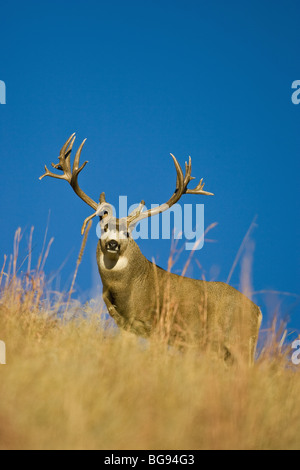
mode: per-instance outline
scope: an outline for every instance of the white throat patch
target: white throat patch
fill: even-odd
[[[100,265],[101,269],[105,270],[109,270],[120,271],[126,268],[128,264],[128,260],[127,257],[123,256],[118,257],[116,261],[101,253],[100,258]]]

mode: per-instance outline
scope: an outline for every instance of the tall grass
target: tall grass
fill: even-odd
[[[289,347],[285,345],[285,331],[274,322],[254,367],[239,366],[227,367],[191,350],[184,353],[168,347],[158,338],[146,341],[111,327],[102,306],[81,306],[81,315],[74,315],[74,306],[68,295],[48,292],[42,267],[48,254],[46,246],[35,270],[30,255],[26,260],[28,269],[23,277],[18,272],[18,248],[22,233],[18,231],[15,238],[14,253],[10,259],[6,258],[0,273],[1,290],[0,297],[0,340],[5,341],[7,349],[7,366],[0,365],[0,449],[160,449],[300,449],[300,366],[291,366]]]

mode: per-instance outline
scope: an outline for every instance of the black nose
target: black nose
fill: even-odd
[[[114,251],[115,251],[118,249],[118,245],[119,246],[117,241],[115,240],[110,240],[106,245],[107,249]]]

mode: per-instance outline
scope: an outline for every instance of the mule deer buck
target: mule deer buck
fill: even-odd
[[[184,176],[181,166],[172,154],[177,174],[177,187],[169,201],[154,209],[146,210],[144,201],[131,213],[126,218],[118,219],[113,217],[112,207],[106,202],[104,193],[101,194],[99,204],[86,195],[79,187],[78,176],[88,162],[79,165],[80,157],[85,140],[81,144],[76,154],[72,170],[70,158],[76,134],[72,134],[60,151],[59,164],[51,164],[55,169],[62,171],[63,175],[52,173],[45,166],[45,173],[40,179],[47,176],[67,181],[78,196],[94,210],[94,214],[86,219],[82,231],[84,233],[87,222],[95,216],[99,216],[102,233],[97,249],[97,262],[103,285],[103,298],[110,314],[118,326],[143,337],[148,337],[160,328],[167,332],[169,344],[183,345],[187,344],[198,347],[204,347],[220,355],[223,359],[232,361],[240,356],[249,363],[253,363],[262,316],[259,308],[249,299],[232,287],[224,283],[190,279],[165,271],[146,259],[133,239],[131,233],[136,224],[141,220],[161,213],[177,203],[184,194],[213,195],[203,190],[203,179],[195,189],[187,189],[191,179],[191,159],[186,164]]]

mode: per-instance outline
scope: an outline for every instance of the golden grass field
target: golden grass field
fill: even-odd
[[[0,365],[0,449],[72,449],[139,450],[254,449],[300,449],[300,366],[291,366],[289,350],[280,343],[282,335],[271,329],[254,367],[238,366],[227,367],[193,351],[183,353],[167,347],[159,337],[146,341],[115,329],[101,312],[101,306],[91,305],[80,306],[56,296],[56,301],[51,300],[45,288],[42,257],[35,271],[31,269],[29,257],[27,276],[19,277],[17,273],[18,233],[15,242],[15,253],[9,268],[7,261],[0,272],[1,293],[0,302],[0,340],[5,341],[7,348],[7,365]],[[59,319],[57,313],[64,310],[66,315]]]

